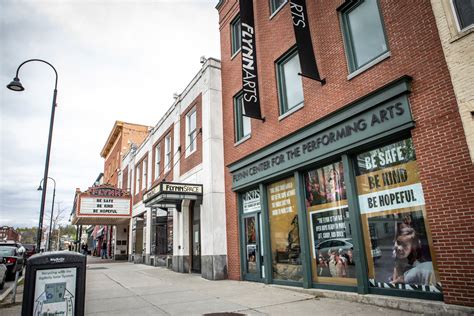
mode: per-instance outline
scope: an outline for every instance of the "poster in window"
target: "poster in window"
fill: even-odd
[[[442,292],[441,284],[438,282],[436,265],[430,233],[426,217],[424,196],[420,180],[412,139],[407,139],[357,155],[357,187],[365,242],[366,252],[372,254],[368,258],[370,285],[376,287],[433,292]]]
[[[301,254],[299,234],[298,218],[295,179],[292,177],[279,181],[268,186],[268,197],[270,225],[270,235],[272,254],[273,278],[283,280],[303,281],[302,271]]]
[[[309,230],[311,234],[310,238],[313,281],[326,283],[349,284],[356,284],[355,275],[355,262],[353,256],[354,247],[350,222],[350,212],[347,203],[347,196],[342,162],[338,161],[320,168],[308,171],[305,175],[305,191]]]

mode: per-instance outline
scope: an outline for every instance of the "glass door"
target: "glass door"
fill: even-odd
[[[263,281],[263,276],[264,271],[263,266],[263,260],[262,245],[260,236],[260,218],[257,213],[243,218],[244,236],[245,240],[244,247],[244,277],[246,280]]]

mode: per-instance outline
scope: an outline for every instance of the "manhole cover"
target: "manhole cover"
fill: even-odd
[[[91,270],[98,270],[109,269],[106,267],[89,267],[86,269]]]

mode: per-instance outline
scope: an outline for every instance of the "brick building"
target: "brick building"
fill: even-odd
[[[441,42],[446,59],[458,105],[465,134],[470,151],[471,159],[474,163],[474,90],[472,87],[474,83],[474,7],[473,1],[449,0],[431,0],[432,6],[436,21]]]
[[[213,280],[226,278],[227,265],[224,201],[224,175],[223,160],[220,61],[211,58],[202,60],[202,67],[181,94],[177,95],[174,102],[152,130],[142,144],[126,153],[122,162],[120,183],[123,188],[130,188],[133,198],[132,218],[130,223],[129,246],[129,261],[157,266],[167,266],[177,272],[192,272],[201,274],[204,278]]]
[[[12,227],[7,226],[3,226],[1,227],[0,228],[0,241],[9,241],[20,242],[21,240],[21,235]]]
[[[127,216],[108,214],[97,216],[93,216],[94,214],[81,214],[79,195],[83,196],[87,198],[92,198],[96,192],[112,192],[113,194],[126,195],[130,188],[123,188],[123,191],[117,189],[122,188],[121,181],[122,177],[121,172],[121,163],[124,156],[130,149],[138,147],[143,141],[147,137],[150,127],[121,121],[116,121],[112,129],[100,154],[104,161],[104,170],[95,181],[92,187],[84,192],[76,191],[76,195],[73,212],[72,223],[78,225],[92,225],[83,229],[84,237],[82,243],[87,244],[92,255],[100,256],[103,243],[105,243],[107,248],[106,252],[108,257],[118,260],[126,260],[128,257],[128,239],[130,212]],[[103,207],[107,204],[98,203]]]
[[[221,40],[223,117],[224,125],[224,150],[226,199],[228,278],[295,286],[442,300],[447,303],[474,306],[474,267],[459,259],[471,256],[474,237],[474,171],[456,99],[430,1],[347,0],[315,1],[297,1],[272,0],[241,0],[243,11],[236,0],[220,0],[218,5]],[[255,99],[260,102],[261,119],[252,119],[242,115],[255,111]],[[304,73],[314,56],[317,64],[311,76]],[[303,24],[310,35],[299,30]]]

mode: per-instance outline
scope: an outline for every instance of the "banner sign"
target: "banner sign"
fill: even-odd
[[[262,119],[261,115],[259,94],[258,85],[258,74],[256,48],[256,40],[254,23],[253,4],[253,0],[240,0],[241,37],[242,62],[243,100],[243,106],[244,108],[243,115],[251,118]]]
[[[290,8],[296,40],[300,62],[302,75],[320,81],[321,80],[317,66],[311,38],[305,0],[290,0]]]

